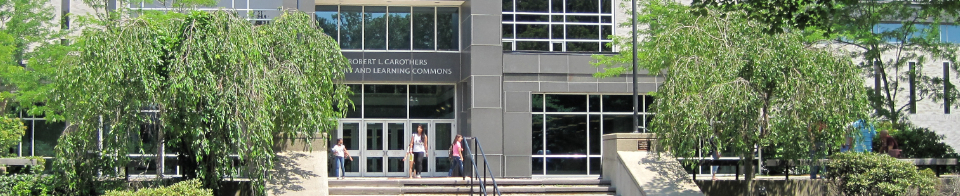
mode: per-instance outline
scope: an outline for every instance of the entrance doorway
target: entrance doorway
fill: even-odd
[[[424,160],[424,169],[420,175],[424,177],[432,177],[447,176],[449,167],[449,147],[456,133],[452,120],[341,120],[340,125],[334,138],[343,138],[345,146],[355,161],[346,161],[345,166],[346,176],[358,176],[369,177],[388,176],[395,177],[406,176],[410,169],[410,162],[403,160],[409,146],[411,137],[416,131],[418,126],[423,125],[424,132],[427,136],[427,152]]]

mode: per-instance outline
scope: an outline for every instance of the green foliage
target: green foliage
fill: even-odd
[[[190,180],[179,182],[173,185],[159,188],[147,188],[134,191],[127,190],[125,191],[116,191],[112,190],[106,192],[105,196],[184,196],[188,195],[193,196],[212,196],[214,192],[210,189],[203,188],[203,184],[199,180],[195,179],[194,180]]]
[[[671,153],[679,157],[694,157],[698,151],[711,152],[711,146],[701,144],[706,139],[715,139],[718,148],[734,152],[730,155],[751,159],[757,146],[782,146],[786,157],[796,158],[807,156],[815,140],[838,146],[843,141],[846,124],[866,116],[867,104],[862,88],[863,80],[858,76],[859,70],[846,57],[836,56],[833,52],[803,43],[804,35],[795,31],[779,34],[768,34],[763,29],[764,24],[750,19],[745,12],[722,12],[712,8],[698,9],[671,2],[649,1],[643,3],[644,10],[638,21],[649,28],[640,33],[645,37],[638,47],[641,66],[653,73],[663,73],[664,82],[654,95],[653,114],[652,129]],[[620,54],[610,57],[596,56],[600,65],[606,65],[607,69],[597,76],[620,75],[625,69],[621,65],[631,58],[628,42],[616,42],[624,49]]]
[[[57,61],[65,56],[62,47],[57,39],[64,35],[65,31],[61,31],[57,26],[53,6],[46,1],[28,0],[6,0],[0,2],[0,20],[0,72],[0,94],[4,99],[0,99],[0,113],[5,113],[8,105],[17,105],[20,109],[35,115],[50,114],[52,119],[56,119],[56,115],[49,113],[50,109],[40,103],[45,102],[52,88],[51,80],[56,71]]]
[[[0,157],[8,156],[8,149],[18,144],[25,133],[26,127],[20,119],[8,117],[4,115],[0,115]]]
[[[900,155],[904,158],[958,158],[957,154],[953,148],[943,142],[944,136],[936,133],[926,128],[913,126],[915,125],[906,124],[906,125],[899,129],[890,129],[889,133],[896,139],[902,151]],[[879,145],[879,138],[874,139],[876,145]],[[879,146],[875,146],[874,149],[879,149]]]
[[[164,15],[150,13],[103,28],[87,28],[76,42],[77,52],[58,74],[55,85],[57,94],[50,103],[64,109],[62,113],[70,124],[58,143],[55,165],[68,189],[78,194],[95,194],[97,189],[112,189],[96,179],[121,177],[125,174],[111,168],[125,167],[129,160],[126,156],[114,156],[130,153],[156,153],[159,145],[179,151],[180,171],[188,178],[199,178],[204,187],[217,190],[222,178],[248,177],[258,193],[263,190],[267,171],[273,168],[274,141],[302,136],[308,147],[314,136],[335,128],[345,109],[351,107],[349,87],[340,83],[350,65],[341,54],[335,41],[314,27],[315,21],[307,14],[299,12],[285,13],[266,25],[256,26],[232,13],[223,11],[207,12],[194,11],[187,14],[171,13]],[[152,134],[165,141],[145,141],[130,137],[141,134]],[[156,133],[140,132],[148,124],[159,129]],[[97,138],[101,128],[105,130],[102,143],[89,138]],[[153,116],[144,115],[144,108],[159,111]]]
[[[40,174],[16,174],[12,175],[0,175],[0,194],[5,195],[30,196],[33,195],[52,195],[55,190],[53,185],[55,184],[56,180],[53,176],[44,176]]]
[[[919,170],[911,163],[898,160],[889,156],[873,153],[839,153],[832,156],[829,165],[830,169],[828,170],[830,178],[837,181],[840,190],[846,195],[888,195],[892,196],[903,195],[916,192],[918,188],[921,195],[936,195],[938,192],[937,188],[941,182],[930,169]]]
[[[703,7],[713,7],[728,11],[745,11],[753,18],[764,22],[764,27],[774,33],[782,33],[785,27],[798,27],[807,37],[805,42],[831,44],[853,55],[860,64],[861,72],[864,76],[879,78],[879,83],[874,84],[868,96],[875,115],[883,119],[892,121],[898,129],[908,121],[906,112],[911,110],[909,96],[902,95],[908,92],[909,78],[912,74],[916,79],[916,101],[932,99],[938,103],[948,99],[951,104],[943,107],[960,107],[960,103],[956,101],[960,94],[957,88],[939,75],[929,75],[923,71],[923,65],[931,63],[937,65],[942,61],[957,62],[957,44],[941,42],[940,24],[956,24],[956,17],[960,15],[960,1],[944,0],[927,0],[923,1],[903,0],[878,1],[841,0],[835,1],[813,0],[783,1],[770,0],[752,1],[741,1],[723,0],[719,1],[694,1],[695,5]],[[916,71],[910,71],[909,62],[915,62],[919,65]],[[951,66],[951,71],[955,72],[960,71],[958,66]]]

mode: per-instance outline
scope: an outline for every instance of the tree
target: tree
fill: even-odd
[[[308,146],[313,137],[336,127],[346,108],[351,107],[349,87],[340,83],[350,64],[341,54],[334,40],[317,29],[309,15],[301,12],[286,12],[267,25],[256,26],[232,13],[224,11],[206,12],[195,11],[187,13],[146,13],[138,17],[119,20],[105,27],[85,28],[76,42],[76,49],[55,78],[55,95],[51,100],[70,124],[59,141],[55,163],[61,180],[69,191],[76,194],[93,194],[111,188],[109,182],[101,179],[124,178],[125,172],[113,168],[125,168],[130,159],[123,155],[130,153],[163,153],[162,148],[155,149],[141,143],[155,142],[168,149],[179,151],[180,171],[188,178],[199,178],[205,187],[218,191],[222,178],[249,178],[255,191],[262,194],[267,171],[273,168],[275,142],[288,138],[303,137]],[[143,139],[135,136],[152,135],[155,139]],[[147,127],[157,127],[154,132]]]
[[[51,88],[50,81],[56,69],[52,68],[59,57],[64,56],[63,49],[59,41],[64,32],[59,29],[56,22],[53,7],[49,5],[47,1],[25,0],[6,0],[0,2],[0,31],[4,35],[0,36],[3,47],[2,57],[0,57],[0,94],[2,94],[0,113],[5,113],[8,106],[17,106],[19,111],[25,111],[32,115],[42,115],[48,113],[49,109],[43,105]]]
[[[943,103],[943,107],[960,107],[956,100],[959,93],[955,85],[937,75],[929,75],[923,72],[924,64],[939,60],[956,62],[957,44],[943,41],[941,33],[948,31],[941,28],[941,24],[955,24],[960,13],[960,1],[938,0],[912,1],[904,0],[882,1],[858,1],[854,0],[824,1],[817,0],[787,1],[768,0],[764,1],[696,1],[695,5],[703,7],[716,7],[730,11],[744,11],[765,23],[770,32],[777,32],[781,29],[794,27],[804,29],[809,39],[822,41],[846,49],[860,62],[863,76],[874,79],[869,97],[876,116],[893,122],[897,129],[906,127],[907,114],[916,110],[915,103],[924,100],[930,100]],[[959,66],[951,65],[949,71],[957,72]],[[910,93],[912,87],[915,95],[904,95]],[[917,65],[911,69],[910,63]]]
[[[702,145],[703,140],[715,140],[717,146],[746,160],[752,160],[757,148],[764,146],[780,146],[793,158],[806,157],[814,143],[821,142],[838,145],[843,141],[847,124],[866,115],[867,105],[866,94],[862,92],[863,81],[858,75],[860,70],[846,57],[839,56],[826,48],[805,43],[803,34],[793,28],[779,34],[769,34],[762,28],[765,24],[749,18],[744,11],[726,12],[711,8],[693,8],[672,2],[649,1],[642,4],[643,10],[638,19],[638,23],[649,27],[639,33],[645,37],[638,46],[640,67],[654,73],[661,73],[665,79],[654,95],[652,130],[669,152],[678,157],[695,157],[711,150],[710,145]],[[601,77],[621,74],[632,69],[626,65],[632,58],[628,37],[617,37],[615,42],[622,52],[613,56],[596,55],[598,65],[606,66],[605,71],[594,75]],[[753,162],[746,161],[746,171],[753,171]],[[747,181],[754,175],[748,172]]]

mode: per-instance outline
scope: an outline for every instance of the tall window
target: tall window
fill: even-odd
[[[354,6],[320,5],[316,8],[316,18],[318,25],[324,32],[337,40],[342,50],[392,50],[409,51],[413,50],[422,51],[459,51],[459,7],[420,7],[398,6]]]
[[[917,100],[916,91],[916,74],[917,76],[916,62],[908,62],[909,68],[909,108],[909,113],[914,114],[916,113],[916,104]]]
[[[943,84],[944,92],[944,113],[946,114],[950,114],[951,103],[949,98],[951,97],[950,93],[950,89],[953,88],[952,84],[950,81],[950,62],[943,62],[943,76],[944,80]]]
[[[532,99],[532,175],[595,175],[600,174],[601,162],[601,135],[612,133],[622,133],[633,132],[632,95],[569,95],[547,94],[533,94]],[[642,96],[639,101],[642,105],[640,110],[641,126],[648,125],[654,115],[647,110],[653,102],[653,98],[649,96]]]
[[[47,168],[51,167],[55,153],[54,147],[58,144],[58,139],[66,126],[65,122],[54,122],[45,120],[42,116],[34,116],[28,115],[24,112],[20,112],[18,117],[21,119],[26,127],[25,133],[22,138],[20,144],[13,149],[1,149],[4,150],[14,150],[11,155],[24,156],[35,156],[42,157],[47,160],[45,163]]]
[[[503,34],[503,49],[509,51],[521,51],[525,50],[540,51],[598,52],[613,52],[609,45],[614,26],[612,8],[612,0],[503,0],[502,28]]]

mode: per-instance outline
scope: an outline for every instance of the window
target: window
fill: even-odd
[[[453,85],[403,85],[369,84],[348,84],[354,94],[349,97],[356,107],[347,109],[345,118],[388,118],[411,119],[451,119],[455,118],[455,89]]]
[[[908,63],[909,67],[909,104],[910,110],[909,108],[909,113],[914,114],[916,113],[916,99],[917,101],[916,92],[916,74],[917,76],[916,69],[916,62],[910,62]]]
[[[47,160],[45,164],[49,168],[52,164],[53,160],[52,160],[56,153],[54,147],[58,144],[58,140],[66,125],[64,122],[54,122],[45,120],[43,117],[33,116],[26,115],[25,112],[20,112],[20,117],[26,129],[22,138],[20,144],[10,149],[2,149],[5,150],[13,150],[10,155],[23,156],[37,156],[42,157]]]
[[[459,28],[459,7],[420,7],[398,6],[354,6],[318,5],[316,8],[317,24],[323,32],[336,39],[343,50],[395,50],[408,51],[412,50],[425,51],[458,51],[460,46]]]
[[[633,132],[633,97],[629,95],[606,95],[532,94],[531,98],[532,114],[532,174],[537,175],[595,175],[600,173],[601,145],[602,147],[601,134]],[[646,126],[653,115],[648,109],[653,100],[652,96],[640,95],[640,126]]]
[[[521,51],[525,50],[540,51],[598,52],[613,52],[609,45],[614,27],[613,23],[612,0],[503,0],[502,31],[504,51]]]
[[[950,63],[948,62],[943,62],[943,76],[944,82],[943,80],[944,96],[944,113],[946,114],[950,114],[951,103],[950,100],[951,94],[950,96],[950,91],[953,87],[950,81]]]
[[[960,43],[960,26],[954,25],[939,25],[939,41],[945,43]],[[902,30],[904,27],[904,25],[900,23],[881,23],[873,27],[873,32],[878,34],[886,32],[892,32]],[[924,35],[924,33],[936,33],[934,32],[924,32],[927,31],[932,31],[930,24],[914,24],[912,32],[906,37],[909,39],[916,37],[920,37]],[[899,42],[899,40],[895,38],[891,37],[885,37],[884,39],[888,42]]]

